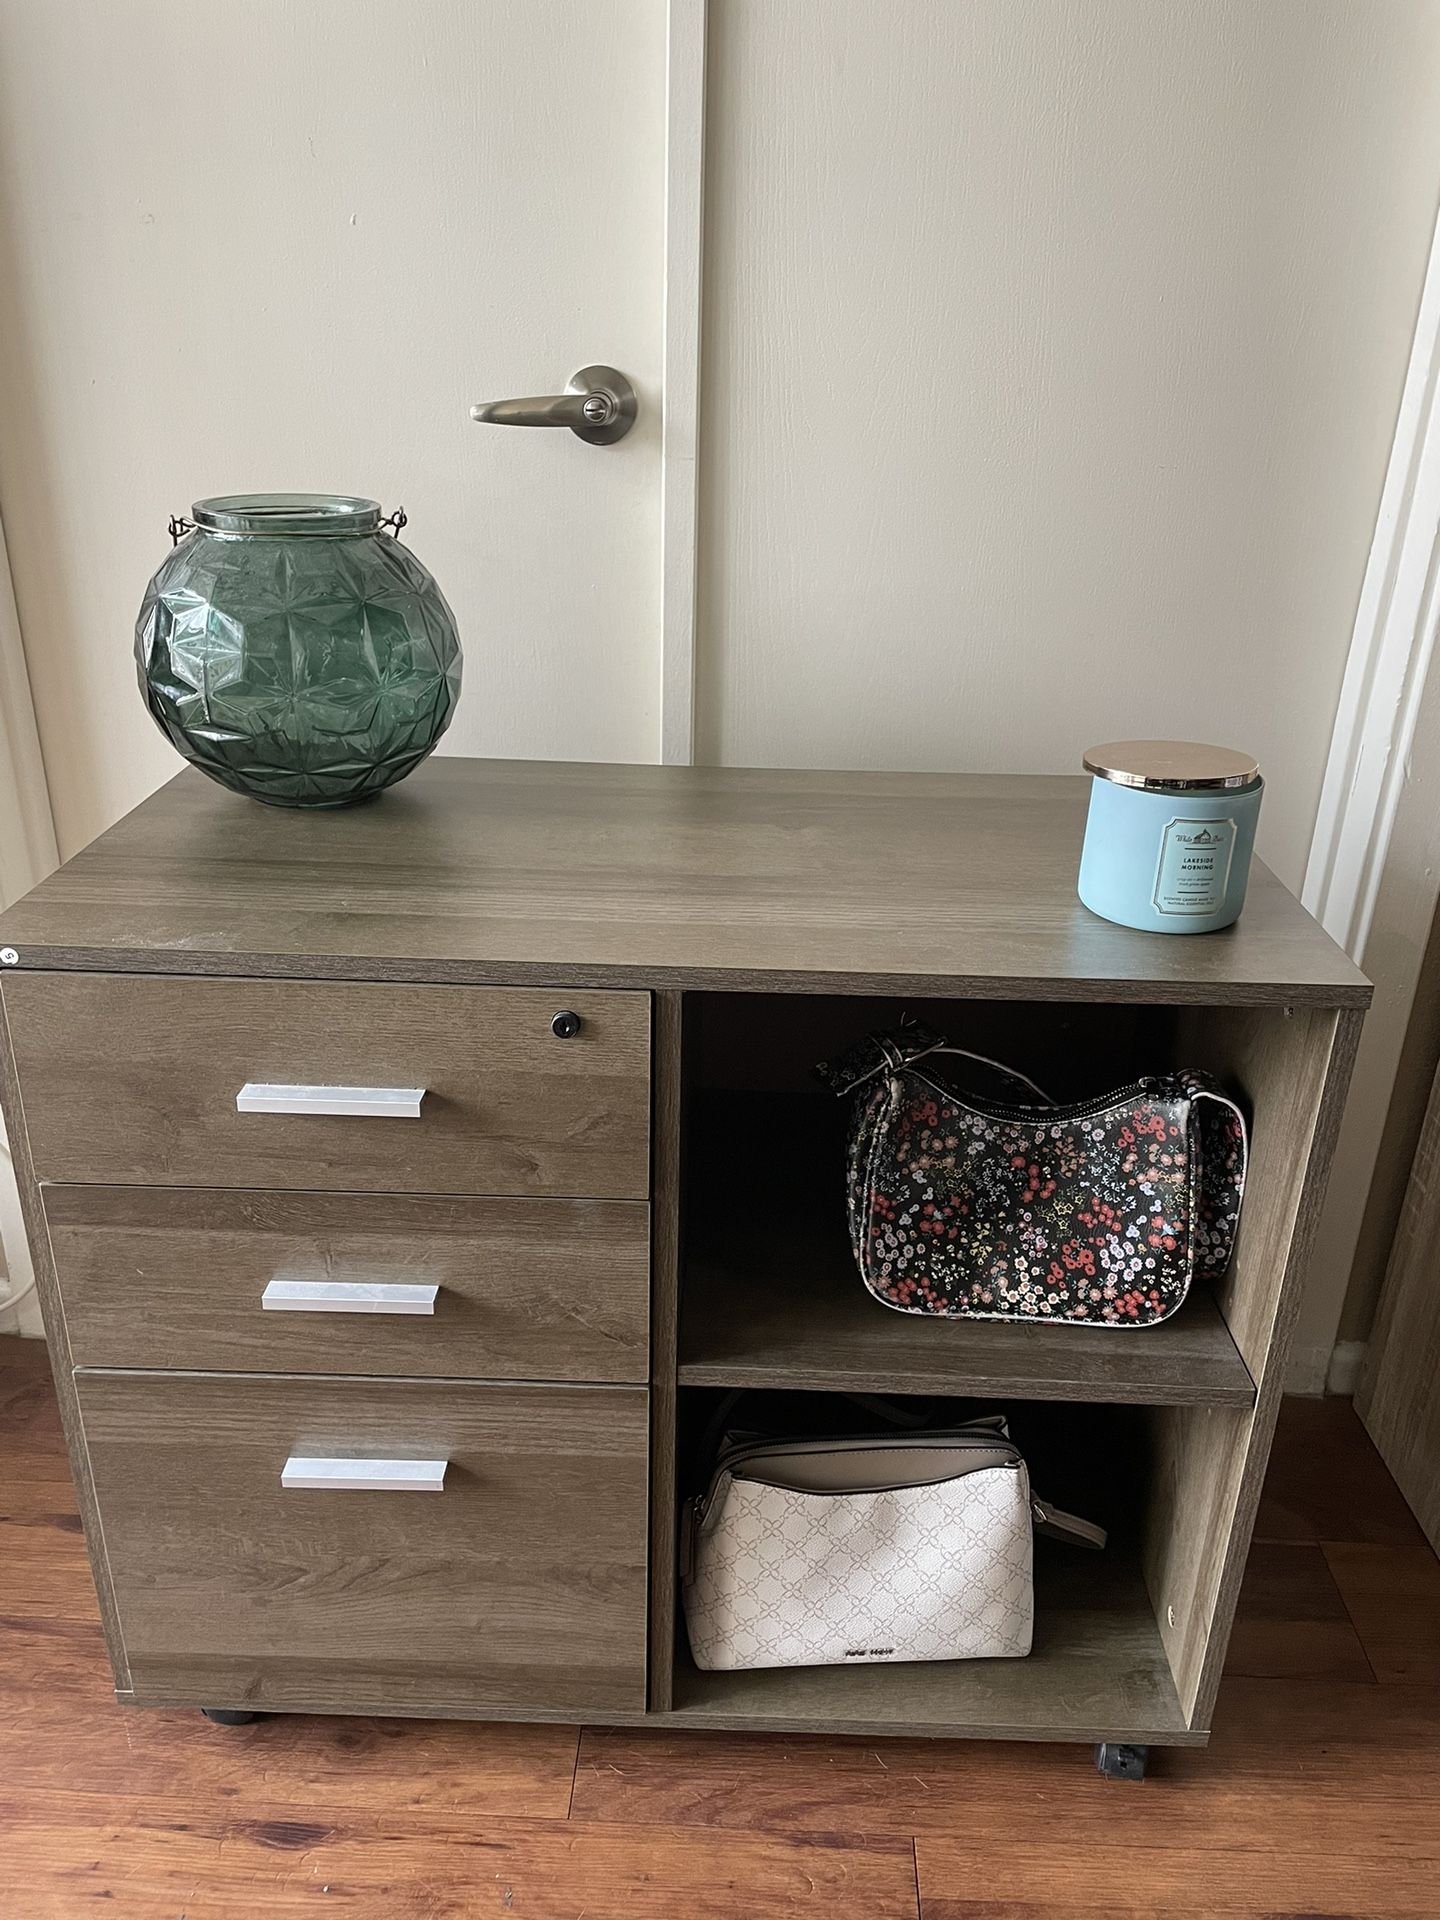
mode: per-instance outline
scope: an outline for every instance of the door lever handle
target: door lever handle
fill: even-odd
[[[623,374],[611,367],[597,365],[583,368],[573,375],[563,394],[498,400],[473,406],[470,417],[477,422],[512,426],[568,428],[588,444],[609,445],[623,438],[635,422],[638,401],[633,387]]]

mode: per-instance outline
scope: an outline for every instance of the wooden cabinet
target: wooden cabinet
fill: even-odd
[[[1208,1735],[1298,1301],[1369,984],[1262,867],[1238,927],[1198,939],[1142,935],[1093,918],[1073,894],[1087,792],[1083,781],[433,761],[372,807],[309,814],[259,807],[186,771],[0,919],[0,1079],[118,1696],[141,1704],[647,1721],[680,1725],[1200,1744]],[[890,1314],[863,1294],[844,1236],[839,1111],[807,1069],[905,1010],[1072,1098],[1178,1065],[1208,1070],[1243,1096],[1253,1119],[1249,1190],[1234,1263],[1223,1283],[1153,1330],[928,1323]],[[704,1468],[699,1439],[725,1394],[763,1388],[769,1418],[815,1418],[816,1396],[878,1393],[1005,1410],[1047,1494],[1113,1527],[1105,1555],[1038,1554],[1035,1651],[1027,1660],[710,1674],[688,1660],[677,1588],[678,1512]]]

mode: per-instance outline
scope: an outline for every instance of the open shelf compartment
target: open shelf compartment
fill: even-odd
[[[1062,1099],[1092,1095],[1180,1061],[1176,1012],[1172,1008],[884,1002],[826,998],[777,1004],[765,996],[691,995],[683,1154],[688,1173],[680,1268],[679,1382],[683,1385],[1020,1396],[1025,1398],[1225,1407],[1253,1406],[1255,1383],[1214,1295],[1199,1286],[1168,1321],[1146,1328],[941,1318],[900,1312],[872,1298],[858,1273],[845,1224],[845,1135],[849,1110],[811,1076],[812,1062],[840,1054],[872,1028],[894,1026],[906,1010],[963,1044],[1032,1073]],[[993,1098],[1014,1091],[962,1059],[946,1058],[941,1070],[957,1084]]]
[[[1256,1389],[1214,1298],[1206,1288],[1195,1288],[1181,1310],[1159,1326],[1142,1329],[941,1319],[899,1312],[873,1299],[862,1284],[843,1226],[838,1172],[832,1167],[823,1187],[784,1203],[788,1218],[696,1216],[686,1243],[679,1352],[680,1385],[993,1396],[1147,1404],[1251,1406]],[[786,1101],[755,1097],[749,1149],[790,1132],[773,1109]]]
[[[1157,1452],[1149,1412],[1144,1408],[1012,1399],[1003,1404],[1037,1493],[1107,1528],[1111,1537],[1102,1551],[1037,1535],[1035,1543],[1035,1617],[1033,1649],[1025,1658],[700,1672],[691,1659],[683,1618],[677,1620],[672,1712],[689,1723],[733,1728],[788,1727],[863,1734],[881,1727],[920,1735],[1099,1741],[1118,1737],[1149,1743],[1184,1743],[1191,1737],[1145,1583],[1142,1545]],[[889,1422],[873,1408],[828,1393],[772,1391],[749,1396],[736,1410],[736,1419],[763,1432],[887,1431]],[[679,1427],[681,1483],[686,1496],[701,1489],[717,1411],[724,1415],[730,1404],[722,1390],[681,1390]],[[979,1410],[974,1403],[916,1397],[889,1402],[897,1421],[916,1416],[941,1427],[959,1423]]]
[[[1112,1528],[1111,1545],[1098,1557],[1038,1544],[1035,1649],[1026,1660],[698,1673],[688,1654],[672,1557],[659,1571],[652,1703],[680,1723],[712,1727],[1196,1744],[1206,1740],[1281,1386],[1280,1363],[1298,1293],[1295,1260],[1300,1210],[1315,1203],[1306,1178],[1316,1126],[1334,1129],[1336,1107],[1326,1090],[1344,1082],[1357,1024],[1329,1009],[1267,1004],[908,1002],[854,996],[687,993],[670,1033],[675,1162],[686,1171],[674,1262],[672,1499],[667,1528],[695,1483],[696,1408],[738,1388],[802,1402],[828,1394],[908,1395],[1030,1413],[1051,1423],[1043,1462],[1017,1430],[1041,1493]],[[1198,1288],[1164,1325],[1140,1329],[942,1320],[893,1312],[868,1296],[856,1270],[844,1224],[844,1111],[807,1073],[869,1030],[891,1026],[907,1008],[955,1041],[1035,1075],[1063,1102],[1175,1065],[1206,1069],[1244,1096],[1253,1115],[1250,1178],[1233,1266],[1214,1293]],[[1093,1420],[1118,1422],[1119,1446],[1067,1446]],[[1107,1485],[1114,1460],[1128,1462],[1123,1487]],[[1068,1450],[1081,1480],[1064,1485]]]

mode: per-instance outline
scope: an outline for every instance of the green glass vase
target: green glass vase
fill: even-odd
[[[461,650],[452,614],[432,575],[397,537],[403,513],[387,524],[373,500],[323,495],[240,495],[196,502],[191,521],[171,525],[179,543],[149,584],[135,630],[140,689],[159,728],[183,755],[215,781],[270,805],[331,808],[367,798],[406,776],[432,751],[451,719],[461,687]]]

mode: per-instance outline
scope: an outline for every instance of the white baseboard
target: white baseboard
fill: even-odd
[[[33,1272],[25,1232],[19,1195],[3,1126],[0,1121],[0,1335],[17,1334],[30,1337],[42,1335],[42,1321],[32,1282]],[[6,1295],[19,1294],[24,1296],[16,1308],[5,1305]]]
[[[1356,1390],[1368,1350],[1368,1341],[1349,1340],[1337,1342],[1331,1354],[1326,1375],[1325,1392],[1329,1396],[1351,1397]]]
[[[1323,1346],[1295,1344],[1291,1352],[1285,1385],[1285,1393],[1301,1397],[1351,1396],[1356,1389],[1367,1351],[1367,1343],[1362,1341],[1343,1341]]]

